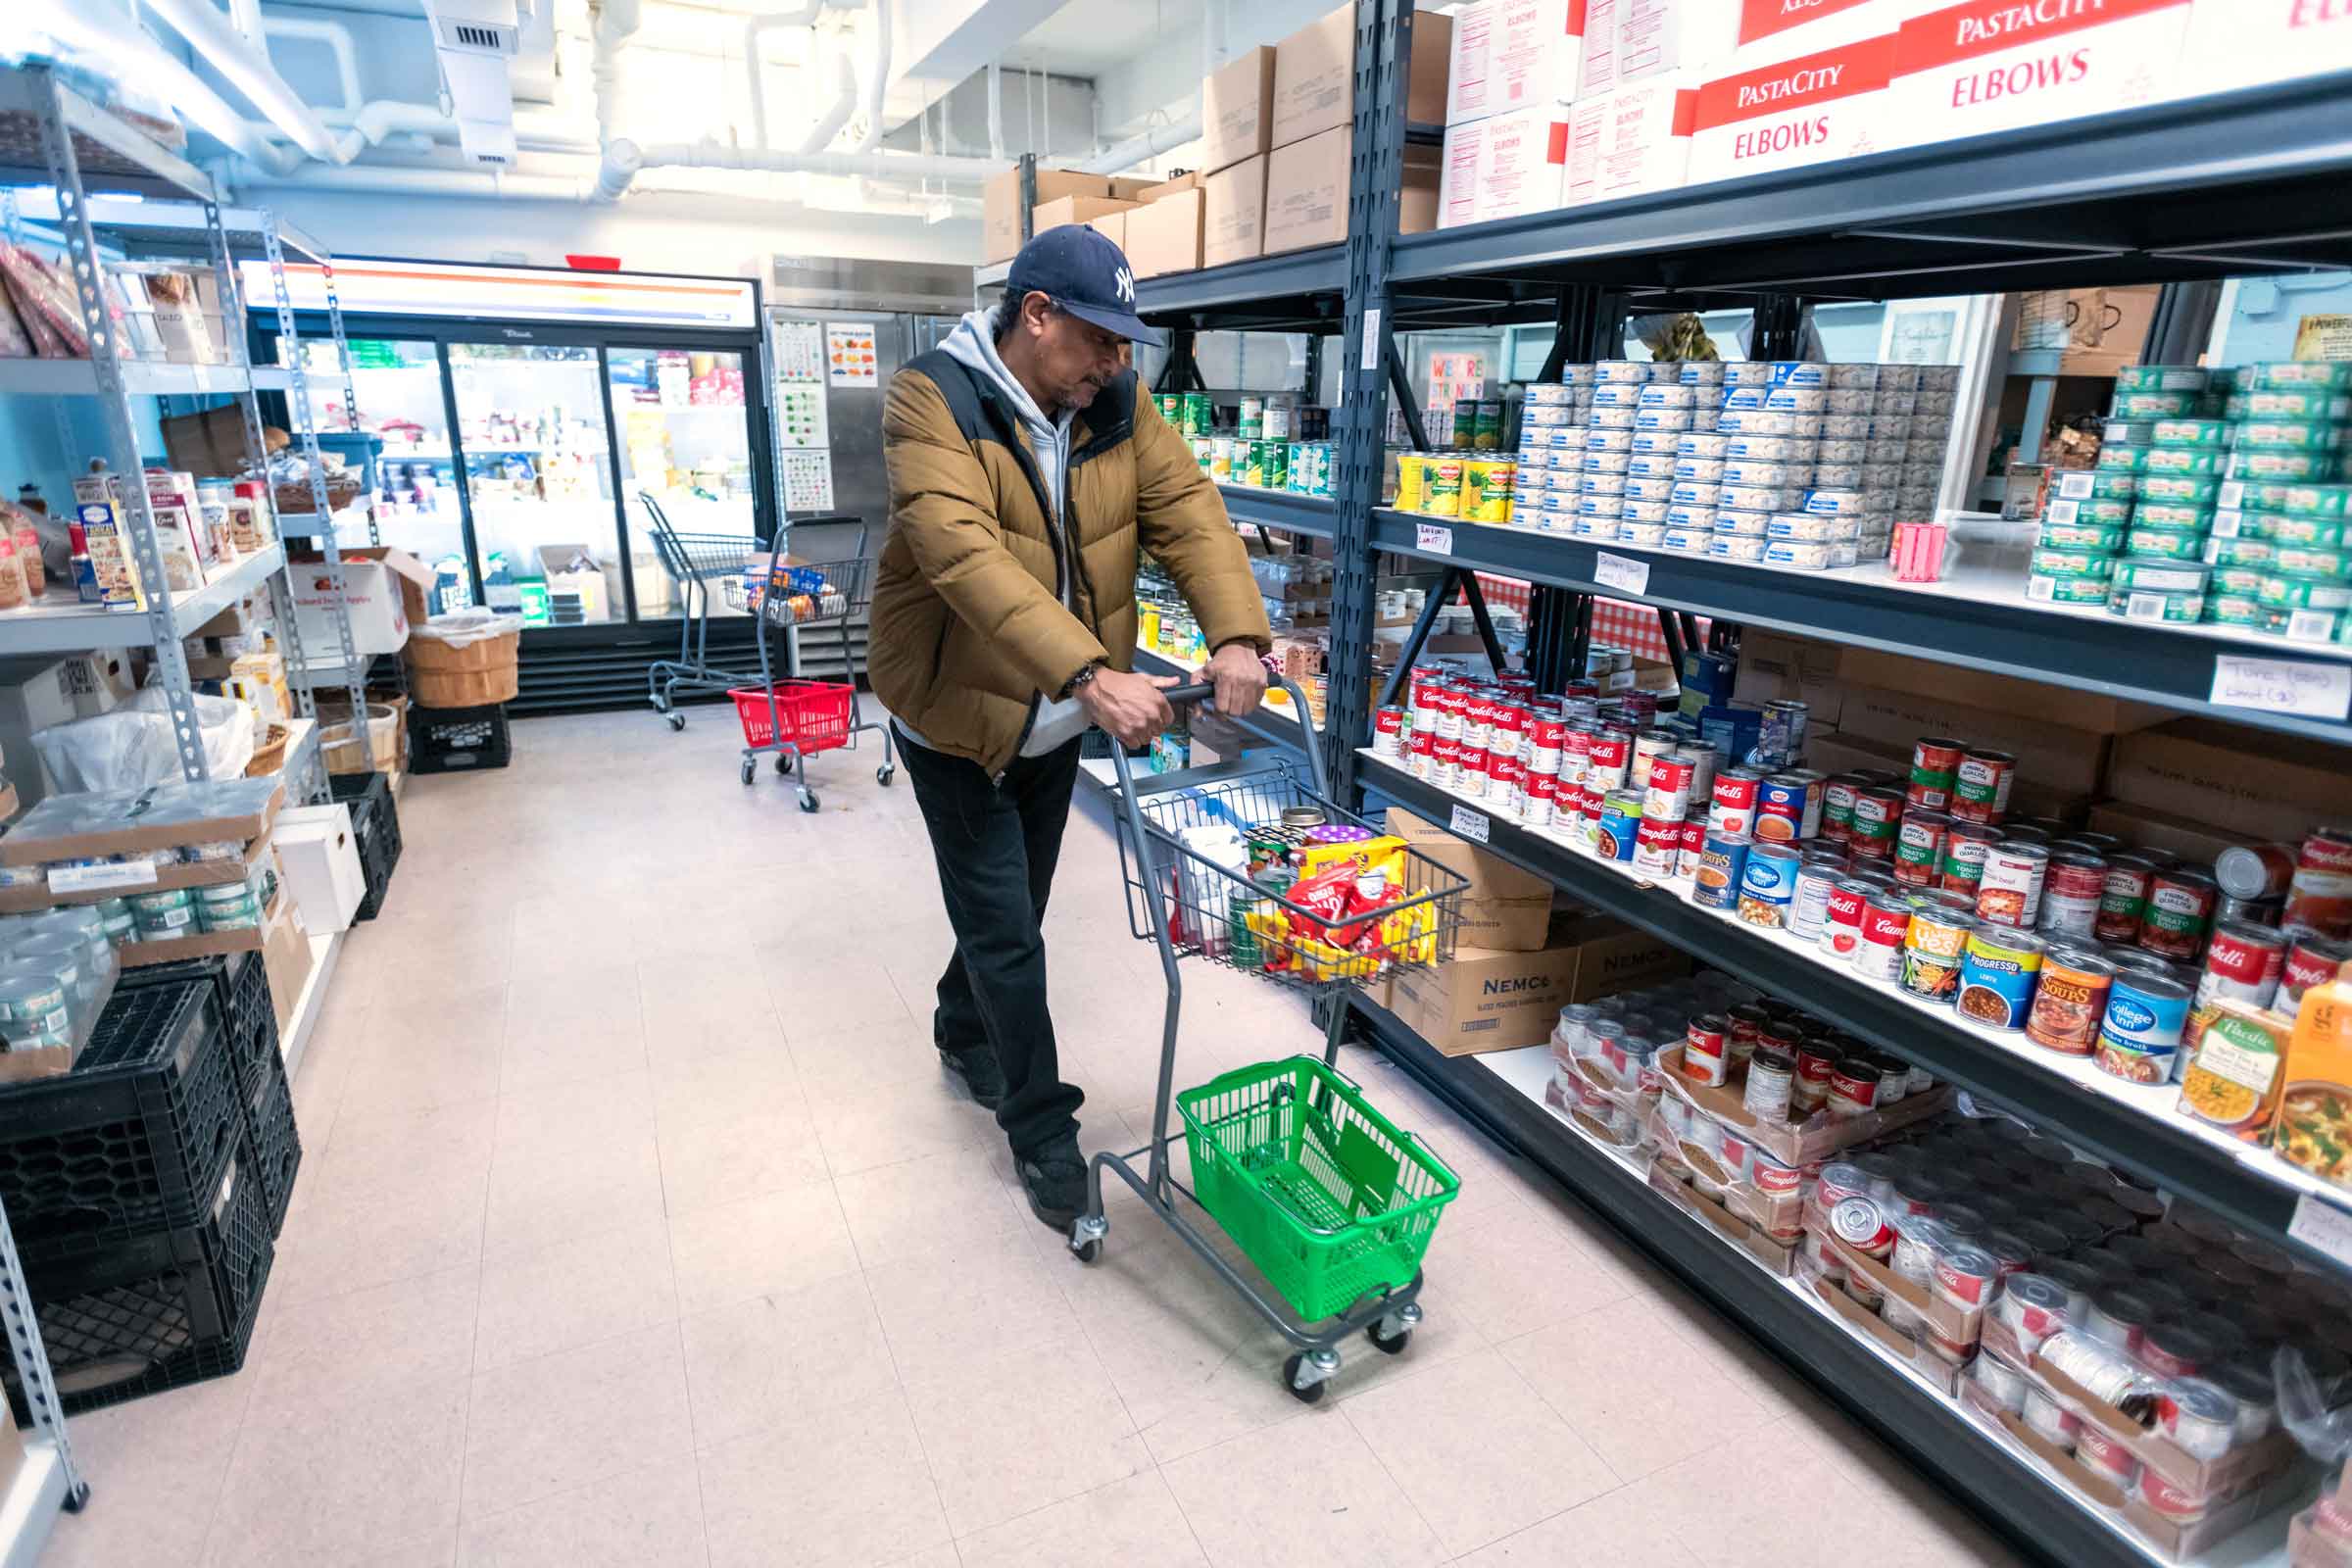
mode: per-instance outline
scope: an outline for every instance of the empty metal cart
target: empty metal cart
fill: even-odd
[[[678,532],[671,524],[656,497],[640,490],[639,499],[649,517],[658,558],[677,588],[681,599],[680,647],[676,661],[657,661],[648,666],[649,702],[657,712],[665,714],[672,730],[683,730],[687,716],[674,707],[677,695],[726,692],[751,680],[749,672],[716,669],[709,662],[708,652],[711,581],[721,582],[722,588],[740,584],[746,569],[760,557],[760,540],[750,536]]]
[[[1306,747],[1307,782],[1289,761],[1225,763],[1146,780],[1140,790],[1122,746],[1112,748],[1119,788],[1114,811],[1133,934],[1157,945],[1167,992],[1152,1143],[1127,1154],[1098,1153],[1089,1166],[1088,1208],[1073,1225],[1068,1246],[1083,1263],[1098,1259],[1107,1234],[1102,1179],[1112,1172],[1296,1349],[1281,1369],[1286,1389],[1312,1403],[1341,1367],[1340,1345],[1360,1331],[1384,1353],[1400,1353],[1420,1317],[1421,1260],[1459,1181],[1418,1139],[1393,1125],[1335,1065],[1347,1011],[1336,992],[1451,956],[1467,880],[1331,803],[1318,749]],[[1178,1096],[1173,1084],[1181,1004],[1180,957],[1204,959],[1325,996],[1328,1020],[1324,1054],[1242,1067]],[[1205,1211],[1283,1298],[1273,1301],[1211,1244],[1189,1210]],[[1180,1186],[1169,1165],[1171,1104],[1181,1113],[1195,1186]],[[1171,703],[1198,703],[1211,693],[1206,685],[1168,691]],[[1308,711],[1302,692],[1285,680],[1297,712]],[[1303,825],[1310,809],[1326,832]]]

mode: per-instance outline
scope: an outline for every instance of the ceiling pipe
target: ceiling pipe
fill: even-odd
[[[301,159],[277,147],[249,124],[242,110],[229,103],[143,28],[123,26],[87,14],[88,8],[56,0],[40,0],[32,23],[81,59],[104,62],[106,71],[122,79],[136,81],[170,104],[198,129],[230,148],[257,168],[281,172],[295,167]]]
[[[333,168],[308,164],[287,172],[247,177],[238,182],[241,189],[291,188],[330,192],[429,195],[495,200],[523,198],[586,203],[594,196],[594,177],[432,169],[401,169],[369,166]]]
[[[812,27],[824,8],[825,0],[808,0],[808,4],[794,11],[750,16],[745,20],[743,50],[748,80],[754,145],[764,150],[770,146],[760,46],[760,39],[764,32],[789,27]]]
[[[1000,62],[992,59],[987,68],[987,110],[990,158],[1002,160],[1005,157],[1003,128],[1003,103],[1002,67]]]
[[[656,144],[642,147],[626,138],[613,138],[607,146],[596,188],[598,199],[612,201],[625,193],[640,171],[651,168],[699,168],[769,172],[978,182],[1004,172],[1004,165],[985,159],[927,157],[891,153],[790,153],[732,147],[709,140],[698,143]]]
[[[264,37],[303,39],[326,44],[335,58],[340,103],[332,107],[347,115],[358,115],[366,101],[360,88],[354,41],[349,29],[344,24],[323,20],[270,17],[263,19]]]
[[[594,108],[600,146],[609,149],[613,141],[612,130],[616,114],[617,56],[641,25],[641,0],[601,0],[593,32],[591,72]]]
[[[866,131],[857,150],[868,154],[878,147],[884,132],[884,101],[889,82],[892,58],[891,0],[873,0],[871,14],[874,20],[873,50],[865,95]]]
[[[1076,166],[1081,172],[1109,174],[1118,172],[1174,148],[1199,139],[1202,133],[1202,121],[1197,113],[1187,120],[1158,127],[1116,144],[1096,157]]]
[[[416,136],[433,142],[456,144],[461,138],[455,118],[436,106],[380,100],[367,104],[355,114],[329,109],[319,111],[322,122],[341,130],[337,143],[338,162],[348,164],[368,147],[382,146],[395,137]],[[518,114],[514,122],[517,147],[523,151],[582,154],[595,154],[600,149],[595,125],[550,114]],[[257,137],[276,135],[275,126],[251,122],[249,127]]]
[[[339,162],[337,139],[276,71],[242,38],[210,0],[146,0],[146,10],[165,21],[183,38],[199,58],[216,69],[269,120],[308,155],[322,162]]]
[[[828,49],[834,82],[834,95],[830,105],[819,117],[803,140],[800,150],[806,154],[817,153],[828,147],[854,114],[858,105],[859,84],[855,67],[845,49],[835,46]]]

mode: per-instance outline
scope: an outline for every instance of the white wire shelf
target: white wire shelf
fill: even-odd
[[[74,653],[95,648],[150,646],[154,641],[147,613],[134,608],[101,609],[79,602],[69,585],[63,594],[53,589],[42,601],[22,611],[0,613],[0,655]],[[252,591],[284,564],[283,550],[275,544],[245,557],[199,590],[172,597],[180,634],[186,635]]]

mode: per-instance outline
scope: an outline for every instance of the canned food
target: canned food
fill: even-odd
[[[1871,895],[1879,890],[1877,884],[1844,876],[1833,882],[1826,894],[1823,920],[1818,940],[1836,960],[1852,963],[1862,945],[1863,910]]]
[[[1787,923],[1788,910],[1794,900],[1797,876],[1802,861],[1798,851],[1786,843],[1756,842],[1747,853],[1736,908],[1741,921],[1751,925],[1778,929]]]
[[[2093,1056],[2101,1070],[2133,1082],[2162,1083],[2171,1080],[2186,1026],[2191,998],[2190,988],[2169,978],[2120,970],[2113,981]]]
[[[2276,999],[2285,963],[2288,940],[2280,931],[2237,920],[2216,924],[2191,1006],[2200,1016],[2208,1014],[2222,1001],[2239,1002],[2256,1008],[2268,1008]]]
[[[1765,1046],[1755,1051],[1750,1058],[1742,1098],[1743,1108],[1760,1122],[1769,1125],[1785,1124],[1789,1118],[1795,1070],[1793,1057],[1788,1053]]]
[[[1694,903],[1720,909],[1739,908],[1752,840],[1743,834],[1708,831],[1690,895]]]
[[[1906,803],[1903,793],[1884,786],[1857,790],[1854,805],[1850,850],[1856,858],[1892,858]]]
[[[1913,913],[1910,897],[1900,889],[1874,887],[1864,903],[1860,944],[1855,955],[1855,970],[1867,978],[1886,981],[1898,981],[1902,967],[1902,957]]]
[[[1945,812],[1930,808],[1908,809],[1897,825],[1895,852],[1890,868],[1897,883],[1924,889],[1936,883],[1951,819]]]
[[[2115,966],[2089,950],[2077,946],[2053,945],[2046,949],[2025,1027],[2027,1037],[2044,1048],[2075,1055],[2090,1055],[2094,1051],[2116,974]]]
[[[1945,836],[1942,858],[1938,867],[1938,888],[1964,894],[1973,901],[1978,895],[1985,859],[1990,850],[2004,836],[1997,828],[1956,821]]]
[[[1891,1252],[1895,1238],[1893,1227],[1879,1201],[1867,1196],[1855,1196],[1838,1200],[1829,1211],[1830,1226],[1834,1235],[1846,1246],[1868,1257],[1885,1260]]]
[[[1754,835],[1762,842],[1787,844],[1813,837],[1819,827],[1823,775],[1803,770],[1793,770],[1766,776],[1759,786]]]
[[[1847,867],[1843,855],[1832,850],[1817,849],[1805,853],[1798,871],[1794,895],[1788,916],[1788,927],[1794,935],[1809,941],[1820,941],[1827,925],[1829,901],[1835,885],[1845,878]]]
[[[1836,1058],[1831,1067],[1826,1107],[1832,1115],[1850,1118],[1871,1112],[1879,1104],[1886,1070],[1875,1059],[1864,1054],[1851,1053]]]
[[[2157,860],[2135,851],[2109,856],[2099,911],[2094,922],[2094,935],[2104,943],[2135,943],[2144,919],[2147,903],[2159,865]]]
[[[1977,897],[1977,912],[1983,919],[2017,928],[2032,928],[2037,919],[2050,855],[2045,847],[2012,837],[1988,846]]]
[[[2148,952],[2176,961],[2193,960],[2202,947],[2219,894],[2218,883],[2208,874],[2180,866],[2157,871],[2152,875],[2137,944]]]
[[[1717,771],[1712,782],[1708,821],[1711,831],[1745,836],[1753,832],[1763,775],[1756,769],[1734,767]]]
[[[1960,1016],[2001,1030],[2025,1028],[2048,949],[2044,941],[2034,933],[1981,925],[1968,934],[1959,980],[1957,1005]]]
[[[1924,1000],[1948,1004],[1955,1000],[1961,987],[1961,970],[1968,940],[1978,923],[1968,915],[1931,901],[1913,901],[1898,976],[1905,991]]]
[[[2287,949],[2278,993],[2271,1006],[2275,1012],[2292,1018],[2306,991],[2332,978],[2344,962],[2352,961],[2352,942],[2338,942],[2309,931],[2295,933]]]
[[[1492,523],[1508,523],[1512,516],[1512,496],[1517,464],[1509,460],[1480,458],[1462,461],[1459,514],[1465,520]]]
[[[2301,845],[2286,894],[2282,919],[2289,924],[2307,926],[2334,940],[2352,935],[2352,826],[2327,826],[2314,829]]]
[[[2050,854],[2037,927],[2054,937],[2092,938],[2106,883],[2106,861],[2102,856],[2083,850],[2056,850]]]

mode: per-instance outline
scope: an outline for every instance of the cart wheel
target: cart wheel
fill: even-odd
[[[757,776],[758,766],[756,757],[747,756],[741,763],[740,776],[742,784],[747,787],[753,785]]]
[[[1298,1378],[1304,1359],[1303,1353],[1294,1353],[1285,1362],[1282,1369],[1284,1386],[1292,1396],[1302,1403],[1313,1404],[1322,1400],[1328,1378],[1319,1378],[1303,1387],[1299,1386]]]
[[[876,771],[876,778],[879,785],[886,787],[891,785],[895,776],[895,764],[885,764],[878,767]]]
[[[672,710],[671,700],[666,691],[654,691],[649,694],[649,700],[655,711],[659,713],[669,713]]]
[[[1072,1245],[1070,1250],[1075,1257],[1083,1264],[1092,1265],[1100,1259],[1102,1250],[1102,1238],[1095,1237]]]
[[[801,792],[799,798],[800,808],[805,812],[813,813],[819,809],[819,802],[817,797],[811,792],[804,788]]]
[[[65,1495],[62,1505],[66,1512],[79,1514],[85,1508],[90,1496],[90,1488],[86,1482],[80,1482]]]
[[[1392,1336],[1384,1337],[1381,1323],[1375,1322],[1366,1327],[1367,1338],[1375,1348],[1389,1355],[1399,1355],[1407,1348],[1412,1332],[1409,1328],[1398,1331]]]
[[[683,712],[672,709],[667,713],[668,726],[675,732],[682,731],[686,725],[686,716]]]
[[[775,771],[780,775],[788,775],[792,772],[794,760],[792,754],[780,751],[776,756],[775,762]]]

